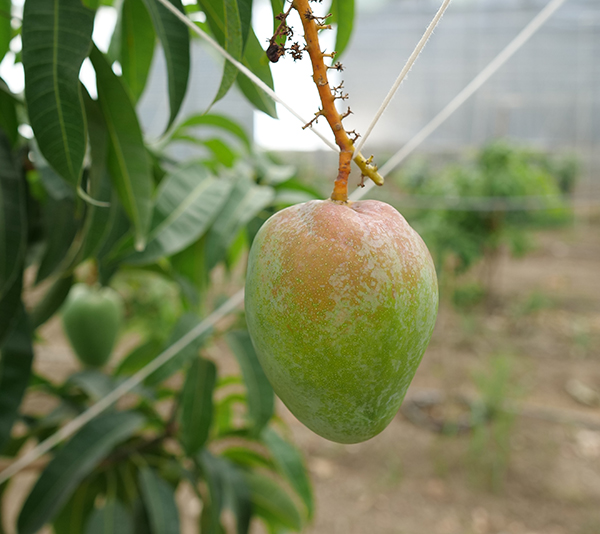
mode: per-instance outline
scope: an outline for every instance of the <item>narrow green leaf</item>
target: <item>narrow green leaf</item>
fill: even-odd
[[[355,11],[354,0],[333,0],[331,8],[332,20],[337,25],[335,49],[337,61],[346,48],[350,40],[353,28]]]
[[[79,220],[76,216],[76,203],[74,197],[65,197],[57,201],[49,196],[43,208],[44,229],[48,232],[45,238],[47,244],[36,275],[36,285],[68,263],[67,253],[71,247],[79,226]],[[52,172],[48,167],[48,171]]]
[[[156,357],[160,352],[162,347],[162,343],[155,339],[150,339],[150,340],[140,345],[131,351],[119,364],[114,373],[115,376],[126,375],[131,375],[138,371]]]
[[[270,87],[273,88],[273,81],[271,71],[270,63],[253,30],[251,30],[249,34],[244,52],[242,63]],[[236,83],[248,101],[258,109],[272,117],[277,118],[277,113],[275,104],[271,97],[267,95],[264,91],[260,89],[243,74],[239,73],[236,79]]]
[[[115,386],[115,384],[111,376],[109,376],[98,370],[94,369],[86,369],[70,376],[67,382],[68,385],[75,386],[82,390],[87,395],[89,399],[95,402],[101,399],[113,390]]]
[[[9,45],[12,37],[11,16],[11,10],[12,4],[11,0],[0,0],[0,63],[9,49]]]
[[[210,514],[204,520],[202,532],[215,533],[221,533],[220,515],[224,507],[230,508],[236,519],[236,534],[244,534],[248,532],[252,512],[250,491],[241,470],[225,458],[214,456],[205,449],[197,458],[208,485],[211,499],[209,510]]]
[[[55,514],[69,498],[80,483],[116,445],[132,436],[144,424],[144,419],[140,414],[132,412],[110,412],[101,415],[87,424],[62,448],[58,451],[42,473],[22,508],[18,520],[18,534],[34,534],[46,523],[52,520]]]
[[[27,316],[21,305],[13,330],[8,335],[0,349],[0,450],[2,450],[9,439],[13,424],[17,417],[19,407],[29,380],[34,354],[31,339],[31,333]]]
[[[190,130],[196,127],[201,126],[213,127],[231,133],[241,141],[249,151],[251,148],[251,143],[249,138],[244,129],[236,122],[225,116],[216,114],[197,114],[189,117],[184,121],[177,125],[171,135],[171,140],[176,140],[182,135],[189,135]]]
[[[96,254],[111,228],[111,219],[119,208],[117,198],[113,198],[113,191],[107,166],[108,142],[108,132],[99,103],[91,98],[85,90],[84,100],[89,132],[91,164],[88,172],[86,193],[92,198],[97,201],[110,204],[110,207],[87,204],[84,223],[80,233],[83,241],[79,253],[74,261],[74,265]]]
[[[273,463],[267,458],[260,453],[249,448],[241,446],[234,446],[226,448],[222,453],[222,456],[230,460],[236,464],[253,469],[259,467],[270,469],[273,469]]]
[[[150,163],[146,150],[136,113],[127,91],[119,79],[113,72],[105,57],[97,48],[93,47],[90,57],[96,71],[99,99],[109,136],[109,145],[108,166],[113,182],[123,206],[133,224],[135,231],[136,248],[143,250],[151,220],[151,200],[153,184]]]
[[[176,117],[183,101],[187,87],[190,68],[190,43],[189,32],[186,26],[169,11],[156,0],[144,0],[153,22],[156,33],[163,47],[167,67],[170,116],[167,127],[168,129]],[[184,10],[181,0],[168,0],[183,14]]]
[[[213,138],[211,139],[202,140],[201,142],[213,155],[215,161],[219,164],[229,168],[233,166],[238,157],[235,151],[230,148],[230,146],[219,138]]]
[[[222,9],[224,36],[224,47],[237,61],[241,60],[243,47],[241,22],[238,7],[237,0],[223,0]],[[238,73],[238,68],[226,60],[220,86],[214,99],[213,104],[223,98],[227,93],[235,81]],[[207,12],[208,24],[212,26],[211,17]],[[214,3],[215,7],[219,5],[219,2]]]
[[[31,324],[33,331],[41,325],[47,321],[61,307],[67,296],[73,283],[74,278],[72,274],[66,274],[58,277],[46,292],[41,300],[31,312]]]
[[[252,17],[252,8],[253,0],[237,0],[237,5],[239,13],[242,36],[242,50],[245,48],[249,34],[251,29]]]
[[[11,93],[8,87],[2,78],[0,78],[0,130],[3,130],[13,148],[18,140],[18,125],[19,125],[16,108],[18,101],[16,97]]]
[[[94,17],[94,12],[83,5],[80,0],[27,0],[24,7],[22,33],[22,58],[25,76],[25,94],[30,122],[42,153],[51,166],[73,186],[79,185],[87,140],[85,118],[79,80],[80,68],[90,49]]]
[[[121,9],[120,32],[120,54],[119,58],[122,69],[122,76],[129,89],[135,103],[139,99],[145,87],[154,52],[156,36],[149,13],[142,0],[124,0]]]
[[[270,524],[274,526],[282,526],[297,531],[302,530],[302,519],[297,509],[295,504],[283,488],[266,476],[253,472],[245,472],[244,477],[247,484],[250,489],[254,513],[263,518]]]
[[[4,339],[12,329],[18,317],[18,311],[21,305],[21,295],[23,283],[23,273],[21,270],[13,283],[0,298],[0,347]]]
[[[106,502],[102,508],[94,510],[90,517],[85,530],[85,534],[133,534],[134,530],[133,514],[122,504],[114,498],[108,498]]]
[[[272,428],[265,427],[261,434],[261,439],[267,446],[279,471],[288,481],[292,487],[305,504],[308,518],[312,518],[314,511],[314,503],[312,489],[302,457],[300,453],[295,447],[279,436]]]
[[[267,423],[273,414],[274,406],[274,394],[271,386],[257,358],[250,336],[247,331],[243,330],[231,331],[226,336],[227,343],[236,357],[242,371],[248,394],[248,399],[249,415],[253,422],[254,426],[254,431],[257,435]]]
[[[91,481],[86,480],[80,485],[69,500],[57,515],[53,523],[54,534],[81,534],[85,532],[85,528],[88,518],[94,507],[94,503],[102,487],[97,477],[95,480]]]
[[[181,441],[188,456],[193,456],[203,447],[208,437],[213,415],[213,403],[212,399],[216,378],[216,367],[214,363],[204,358],[195,358],[187,372],[186,380],[181,394],[180,405],[180,427]]]
[[[245,225],[258,213],[271,203],[274,197],[274,191],[271,187],[255,185],[248,177],[241,176],[236,182],[230,195],[207,235],[206,252],[207,269],[211,269],[225,257],[227,251],[241,228]]]
[[[155,385],[165,380],[175,373],[189,361],[197,355],[200,348],[204,343],[210,334],[210,331],[199,337],[182,349],[170,360],[154,372],[145,380],[145,384],[149,386]],[[188,313],[181,317],[174,327],[172,332],[163,348],[169,347],[185,335],[199,324],[200,320],[195,314]]]
[[[152,534],[179,534],[179,516],[175,501],[173,488],[153,470],[147,467],[142,467],[139,473],[139,480],[141,493],[150,521]]]
[[[180,168],[162,182],[157,196],[151,230],[148,236],[148,245],[143,252],[135,253],[125,258],[125,262],[133,264],[146,264],[154,262],[161,257],[170,255],[183,249],[200,237],[208,228],[225,202],[232,185],[229,181],[217,179],[207,173],[206,169],[198,164]]]
[[[22,270],[26,247],[27,229],[25,187],[24,178],[18,171],[13,161],[10,144],[4,133],[0,129],[0,300],[13,285]]]

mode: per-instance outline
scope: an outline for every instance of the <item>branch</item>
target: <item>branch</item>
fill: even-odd
[[[327,75],[328,68],[323,61],[325,57],[333,57],[335,53],[326,53],[321,50],[318,38],[318,31],[324,27],[323,21],[327,17],[318,17],[314,16],[307,0],[294,0],[292,5],[299,12],[303,27],[306,44],[306,50],[309,54],[313,70],[313,80],[316,85],[322,103],[322,107],[317,116],[324,116],[332,130],[336,143],[340,149],[338,175],[335,181],[331,199],[337,201],[348,202],[348,179],[351,168],[350,162],[353,158],[361,170],[362,175],[370,177],[377,185],[383,185],[383,178],[377,171],[377,166],[373,165],[359,153],[354,154],[354,145],[342,124],[343,118],[349,114],[350,110],[343,115],[338,112],[335,106],[335,100],[339,99],[338,92],[330,87]],[[341,66],[335,68],[340,70]]]

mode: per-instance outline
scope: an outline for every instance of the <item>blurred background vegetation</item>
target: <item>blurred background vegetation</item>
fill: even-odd
[[[98,417],[1,486],[0,533],[188,533],[255,532],[493,534],[595,534],[600,531],[600,283],[597,54],[600,11],[592,0],[570,0],[494,79],[370,196],[394,204],[425,239],[437,266],[441,292],[440,314],[434,337],[398,417],[381,435],[363,444],[344,446],[325,441],[301,426],[276,398],[258,365],[240,308],[218,321]],[[336,156],[313,149],[313,140],[244,77],[233,75],[199,38],[187,34],[155,0],[93,1],[59,0],[50,18],[43,0],[0,1],[0,237],[0,471],[131,378],[242,288],[247,252],[261,224],[279,208],[330,195]],[[544,6],[546,2],[455,2],[370,142],[380,165],[434,115]],[[414,45],[439,2],[335,0],[332,5],[338,32],[329,38],[342,57],[357,129],[363,132],[397,72]],[[305,62],[268,65],[262,51],[282,2],[202,1],[174,3],[267,83],[311,115],[317,108]],[[115,345],[100,365],[64,334],[75,285],[97,294],[108,287],[123,313]],[[58,143],[59,116],[35,106],[48,89],[48,80],[61,81],[52,94],[61,101],[83,99],[68,118],[75,127]],[[76,59],[62,42],[52,44],[52,28],[64,37],[74,27],[85,29]],[[57,78],[55,68],[66,61],[78,74]],[[36,47],[57,52],[54,60],[37,62]],[[106,334],[90,301],[92,324],[103,338]],[[67,155],[80,167],[76,173],[65,164]],[[298,86],[286,94],[285,77]],[[376,88],[365,71],[378,73]]]

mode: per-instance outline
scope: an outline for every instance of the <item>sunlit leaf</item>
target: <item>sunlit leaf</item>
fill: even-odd
[[[9,45],[12,37],[11,16],[11,10],[12,4],[11,0],[0,0],[0,61],[1,61],[9,49]]]
[[[121,9],[120,32],[120,62],[122,69],[122,76],[130,91],[134,101],[138,100],[145,87],[154,52],[156,36],[150,16],[143,0],[124,0]]]
[[[150,522],[152,534],[180,534],[179,525],[179,514],[175,502],[174,489],[152,469],[147,467],[142,467],[139,472],[139,481],[141,493]]]
[[[254,431],[258,434],[267,423],[273,414],[274,404],[274,394],[271,386],[257,358],[250,336],[247,331],[243,330],[231,331],[226,336],[227,342],[231,349],[234,353],[241,368],[248,393],[248,399],[249,413],[254,425]]]
[[[91,472],[100,461],[118,444],[137,432],[144,422],[144,418],[139,414],[132,412],[109,412],[99,416],[88,423],[63,447],[58,451],[42,473],[21,509],[18,521],[18,534],[34,534],[46,523],[52,520],[53,516],[69,498],[84,477]]]
[[[213,415],[213,405],[212,396],[216,379],[216,367],[213,362],[204,358],[195,358],[186,374],[186,380],[183,387],[180,400],[180,433],[182,443],[187,454],[191,456],[198,452],[205,443],[208,437]]]
[[[187,88],[190,66],[190,44],[189,31],[185,25],[156,0],[144,0],[153,22],[155,30],[164,51],[167,69],[170,115],[167,128],[172,124],[177,115],[183,101]],[[168,0],[183,14],[184,10],[181,0]]]
[[[94,17],[94,12],[83,5],[80,0],[27,0],[24,5],[22,32],[22,58],[25,76],[25,93],[30,123],[40,150],[51,166],[73,186],[79,184],[87,140],[85,118],[79,80],[80,68],[90,49]]]
[[[346,48],[350,40],[353,28],[355,9],[354,4],[354,0],[332,0],[331,12],[333,16],[329,21],[337,25],[335,49],[336,53],[336,61]]]
[[[29,322],[22,305],[17,317],[15,325],[0,348],[0,451],[9,439],[13,424],[17,417],[19,407],[29,380],[34,353],[33,352]]]
[[[109,144],[108,165],[112,180],[123,206],[134,226],[136,247],[140,249],[144,248],[151,219],[151,200],[153,183],[150,164],[135,110],[127,91],[118,77],[114,74],[105,57],[97,48],[93,47],[90,57],[96,71],[99,99],[109,136]]]

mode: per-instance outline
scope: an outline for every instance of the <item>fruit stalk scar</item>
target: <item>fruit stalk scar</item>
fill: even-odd
[[[324,63],[324,57],[333,57],[333,54],[326,54],[321,50],[318,37],[318,30],[324,26],[318,23],[319,18],[314,16],[307,0],[293,0],[293,6],[298,12],[302,22],[306,44],[306,50],[310,56],[313,72],[313,80],[317,88],[322,105],[322,109],[315,115],[325,117],[334,135],[336,143],[340,149],[338,175],[335,181],[331,199],[335,201],[348,202],[348,179],[350,172],[352,159],[358,165],[363,175],[369,177],[378,185],[383,185],[383,178],[377,171],[377,166],[372,164],[360,154],[354,155],[354,145],[342,123],[343,118],[350,113],[350,108],[343,116],[339,113],[335,105],[336,97],[330,87],[327,74],[328,67]]]

